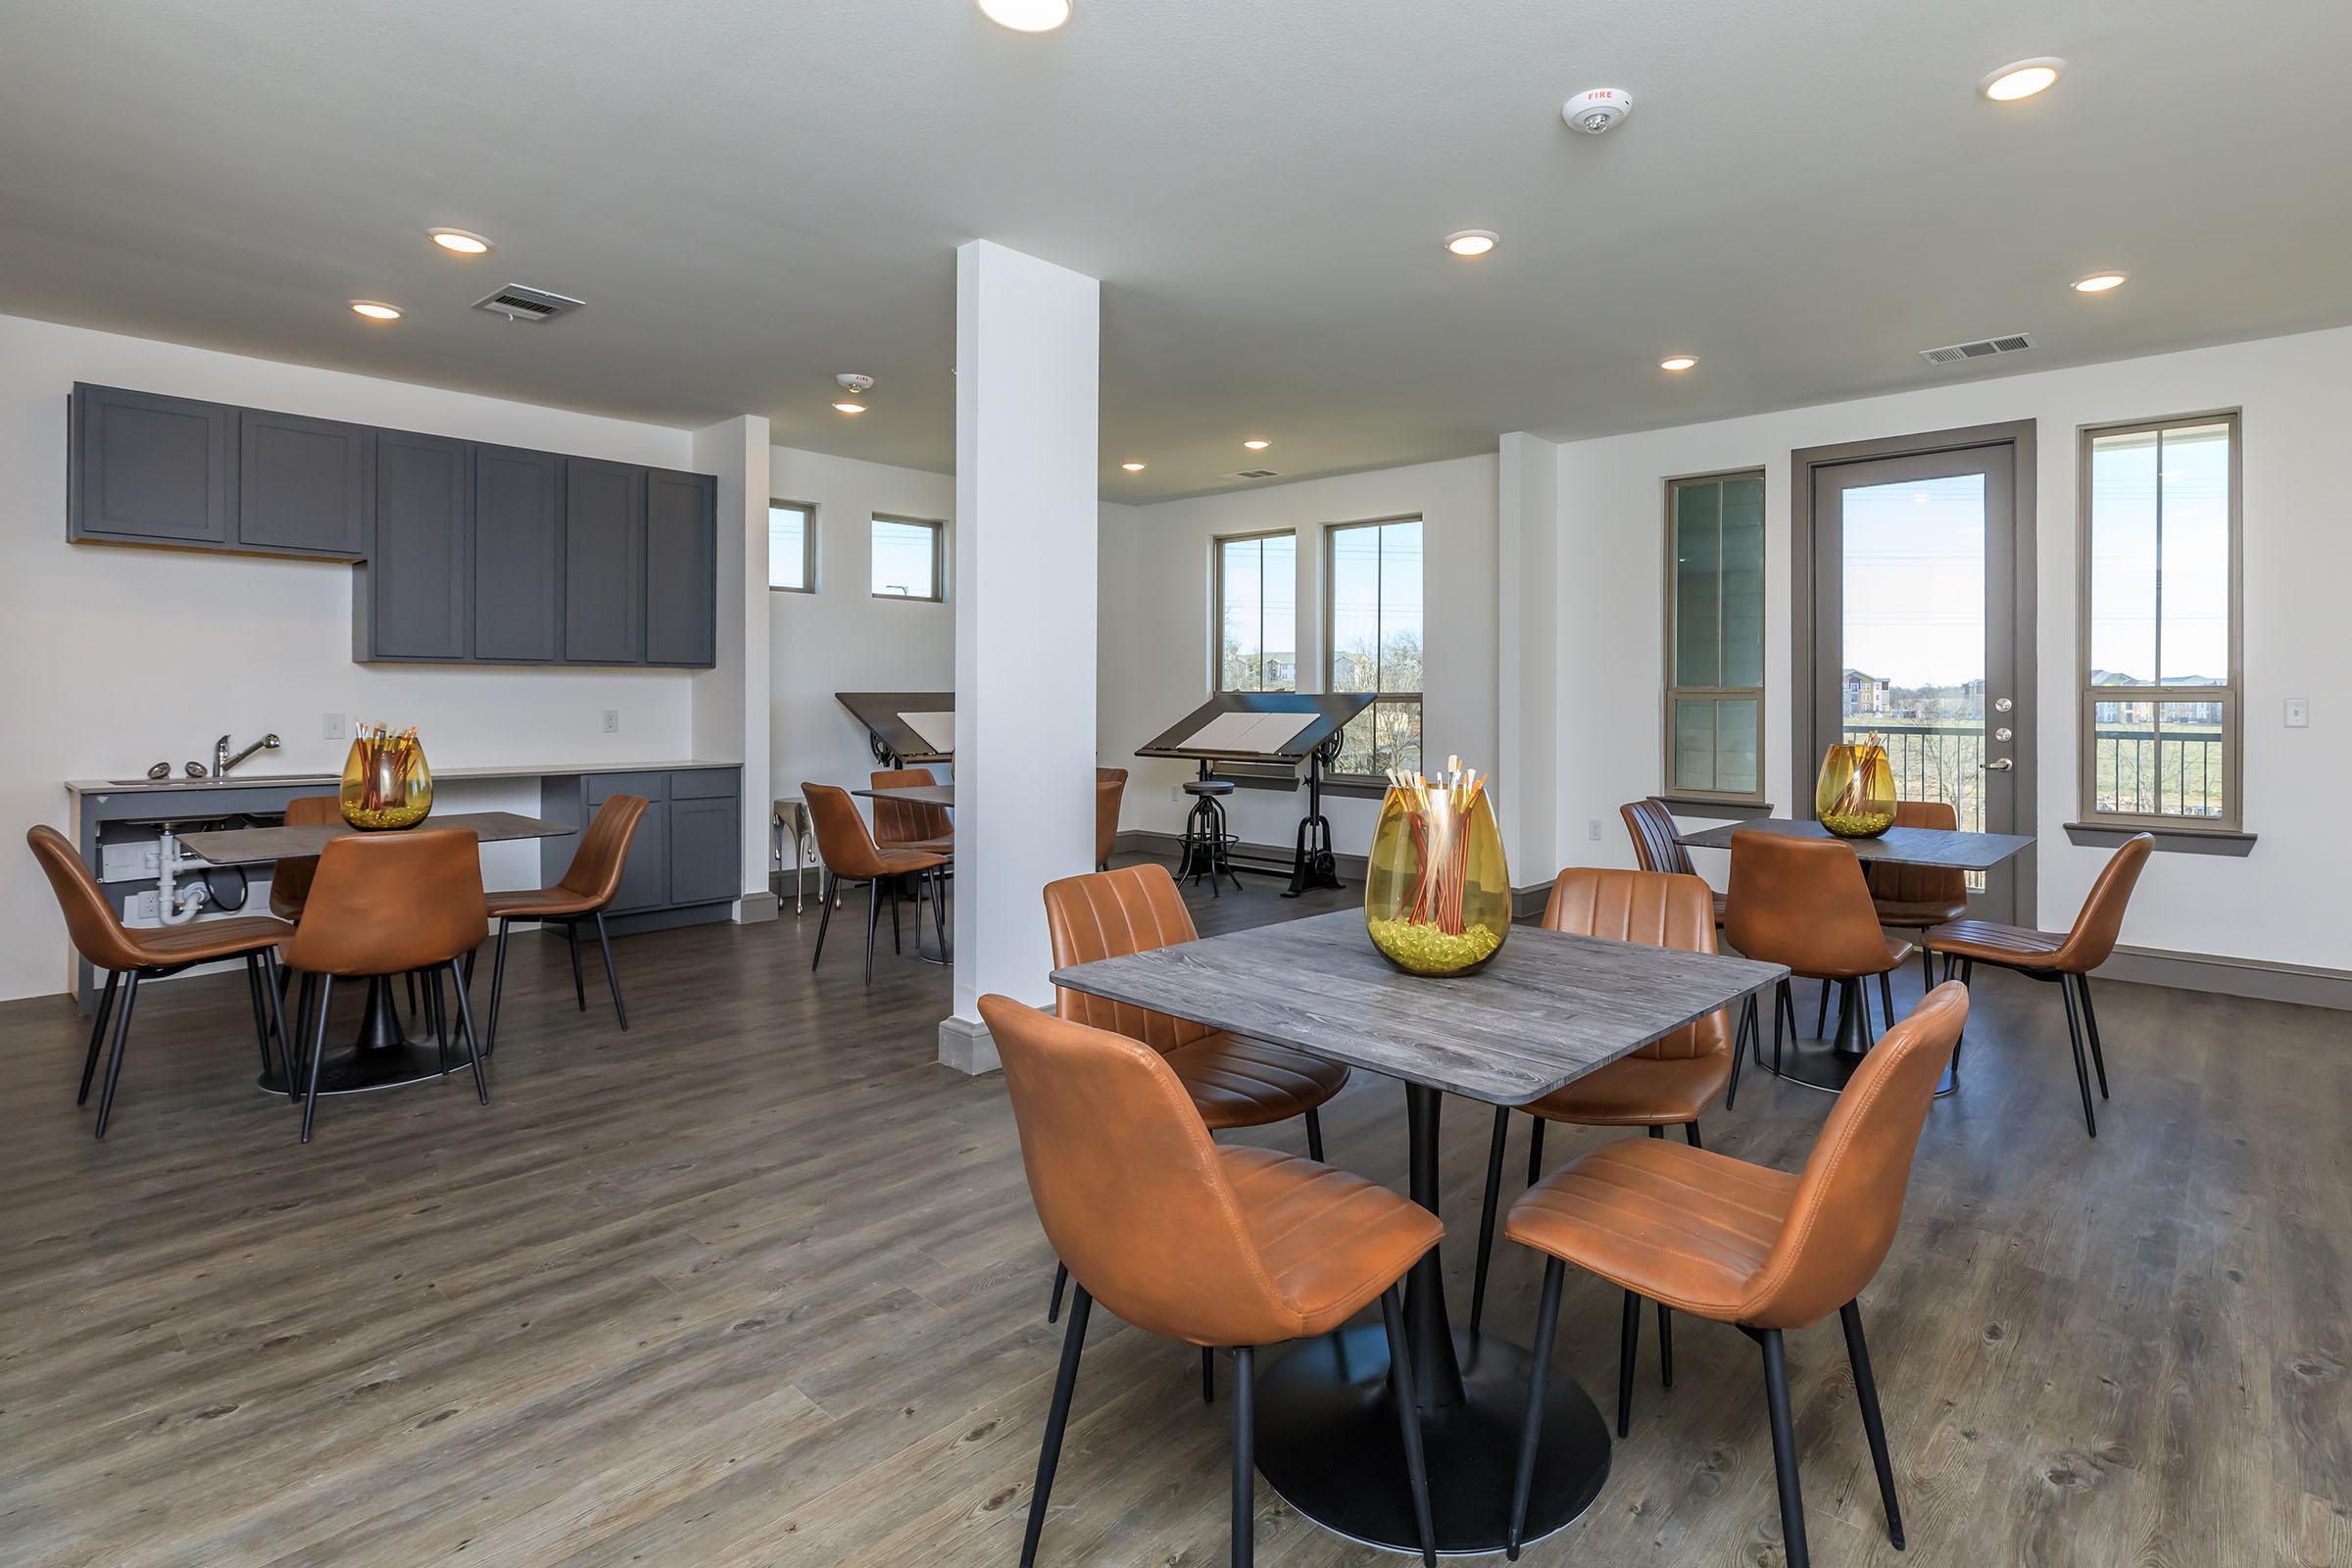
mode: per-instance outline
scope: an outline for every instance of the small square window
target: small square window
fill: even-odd
[[[945,551],[945,524],[940,521],[877,515],[871,521],[871,593],[875,597],[936,602],[944,602]]]

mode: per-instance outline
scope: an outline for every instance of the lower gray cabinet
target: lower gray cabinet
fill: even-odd
[[[743,849],[740,769],[727,766],[652,772],[622,772],[548,778],[542,785],[542,815],[584,831],[600,807],[612,795],[633,794],[647,800],[609,916],[628,918],[621,928],[647,928],[725,917],[739,896]],[[550,885],[561,879],[580,842],[576,834],[543,841],[543,875]]]
[[[653,800],[648,803],[639,823],[611,911],[614,913],[630,913],[662,907],[671,905],[667,824],[669,807],[665,801]]]
[[[742,821],[739,798],[731,796],[713,799],[673,799],[669,804],[669,888],[671,903],[685,905],[735,899],[740,893]]]

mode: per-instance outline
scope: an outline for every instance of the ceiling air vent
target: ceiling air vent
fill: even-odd
[[[1930,364],[1942,365],[1984,358],[2031,349],[2034,345],[2028,334],[2018,333],[1918,351]]]
[[[1279,476],[1277,470],[1255,468],[1230,473],[1224,476],[1232,479],[1252,480],[1260,480]]]
[[[478,301],[470,308],[504,317],[513,321],[538,322],[579,308],[585,303],[578,299],[523,285],[508,285]]]

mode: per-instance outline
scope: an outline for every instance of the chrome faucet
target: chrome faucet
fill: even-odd
[[[232,769],[258,751],[278,749],[281,739],[274,733],[270,733],[260,740],[235,753],[231,754],[231,737],[225,733],[217,740],[211,776],[215,779],[223,778]]]

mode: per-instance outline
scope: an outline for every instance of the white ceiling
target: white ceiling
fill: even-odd
[[[1221,474],[1262,464],[1293,477],[1491,450],[1497,431],[1604,434],[1994,372],[1926,367],[1918,348],[2024,329],[2040,345],[2000,369],[2043,368],[2352,321],[2352,120],[2340,85],[2352,16],[2341,0],[2218,6],[2186,0],[1084,0],[1060,33],[1019,36],[985,23],[969,0],[88,0],[10,10],[0,29],[0,310],[675,424],[765,412],[779,443],[941,470],[953,463],[953,246],[986,236],[1103,278],[1103,493],[1140,501],[1228,487]],[[507,281],[583,296],[587,310],[546,326],[512,326],[464,307]],[[1989,68],[2047,53],[2072,67],[2042,99],[1996,107],[1973,90]],[[1632,121],[1599,140],[1564,128],[1559,100],[1593,84],[1632,90]],[[828,409],[835,370],[877,375],[872,413],[853,423]],[[476,228],[500,242],[491,258],[458,262],[424,243],[431,224]],[[1499,230],[1502,247],[1475,265],[1447,258],[1441,237],[1468,225]],[[2112,297],[2076,297],[2066,283],[2100,266],[2133,274]],[[344,308],[354,296],[395,301],[409,318],[372,328]],[[1676,348],[1703,358],[1682,378],[1654,368]]]

